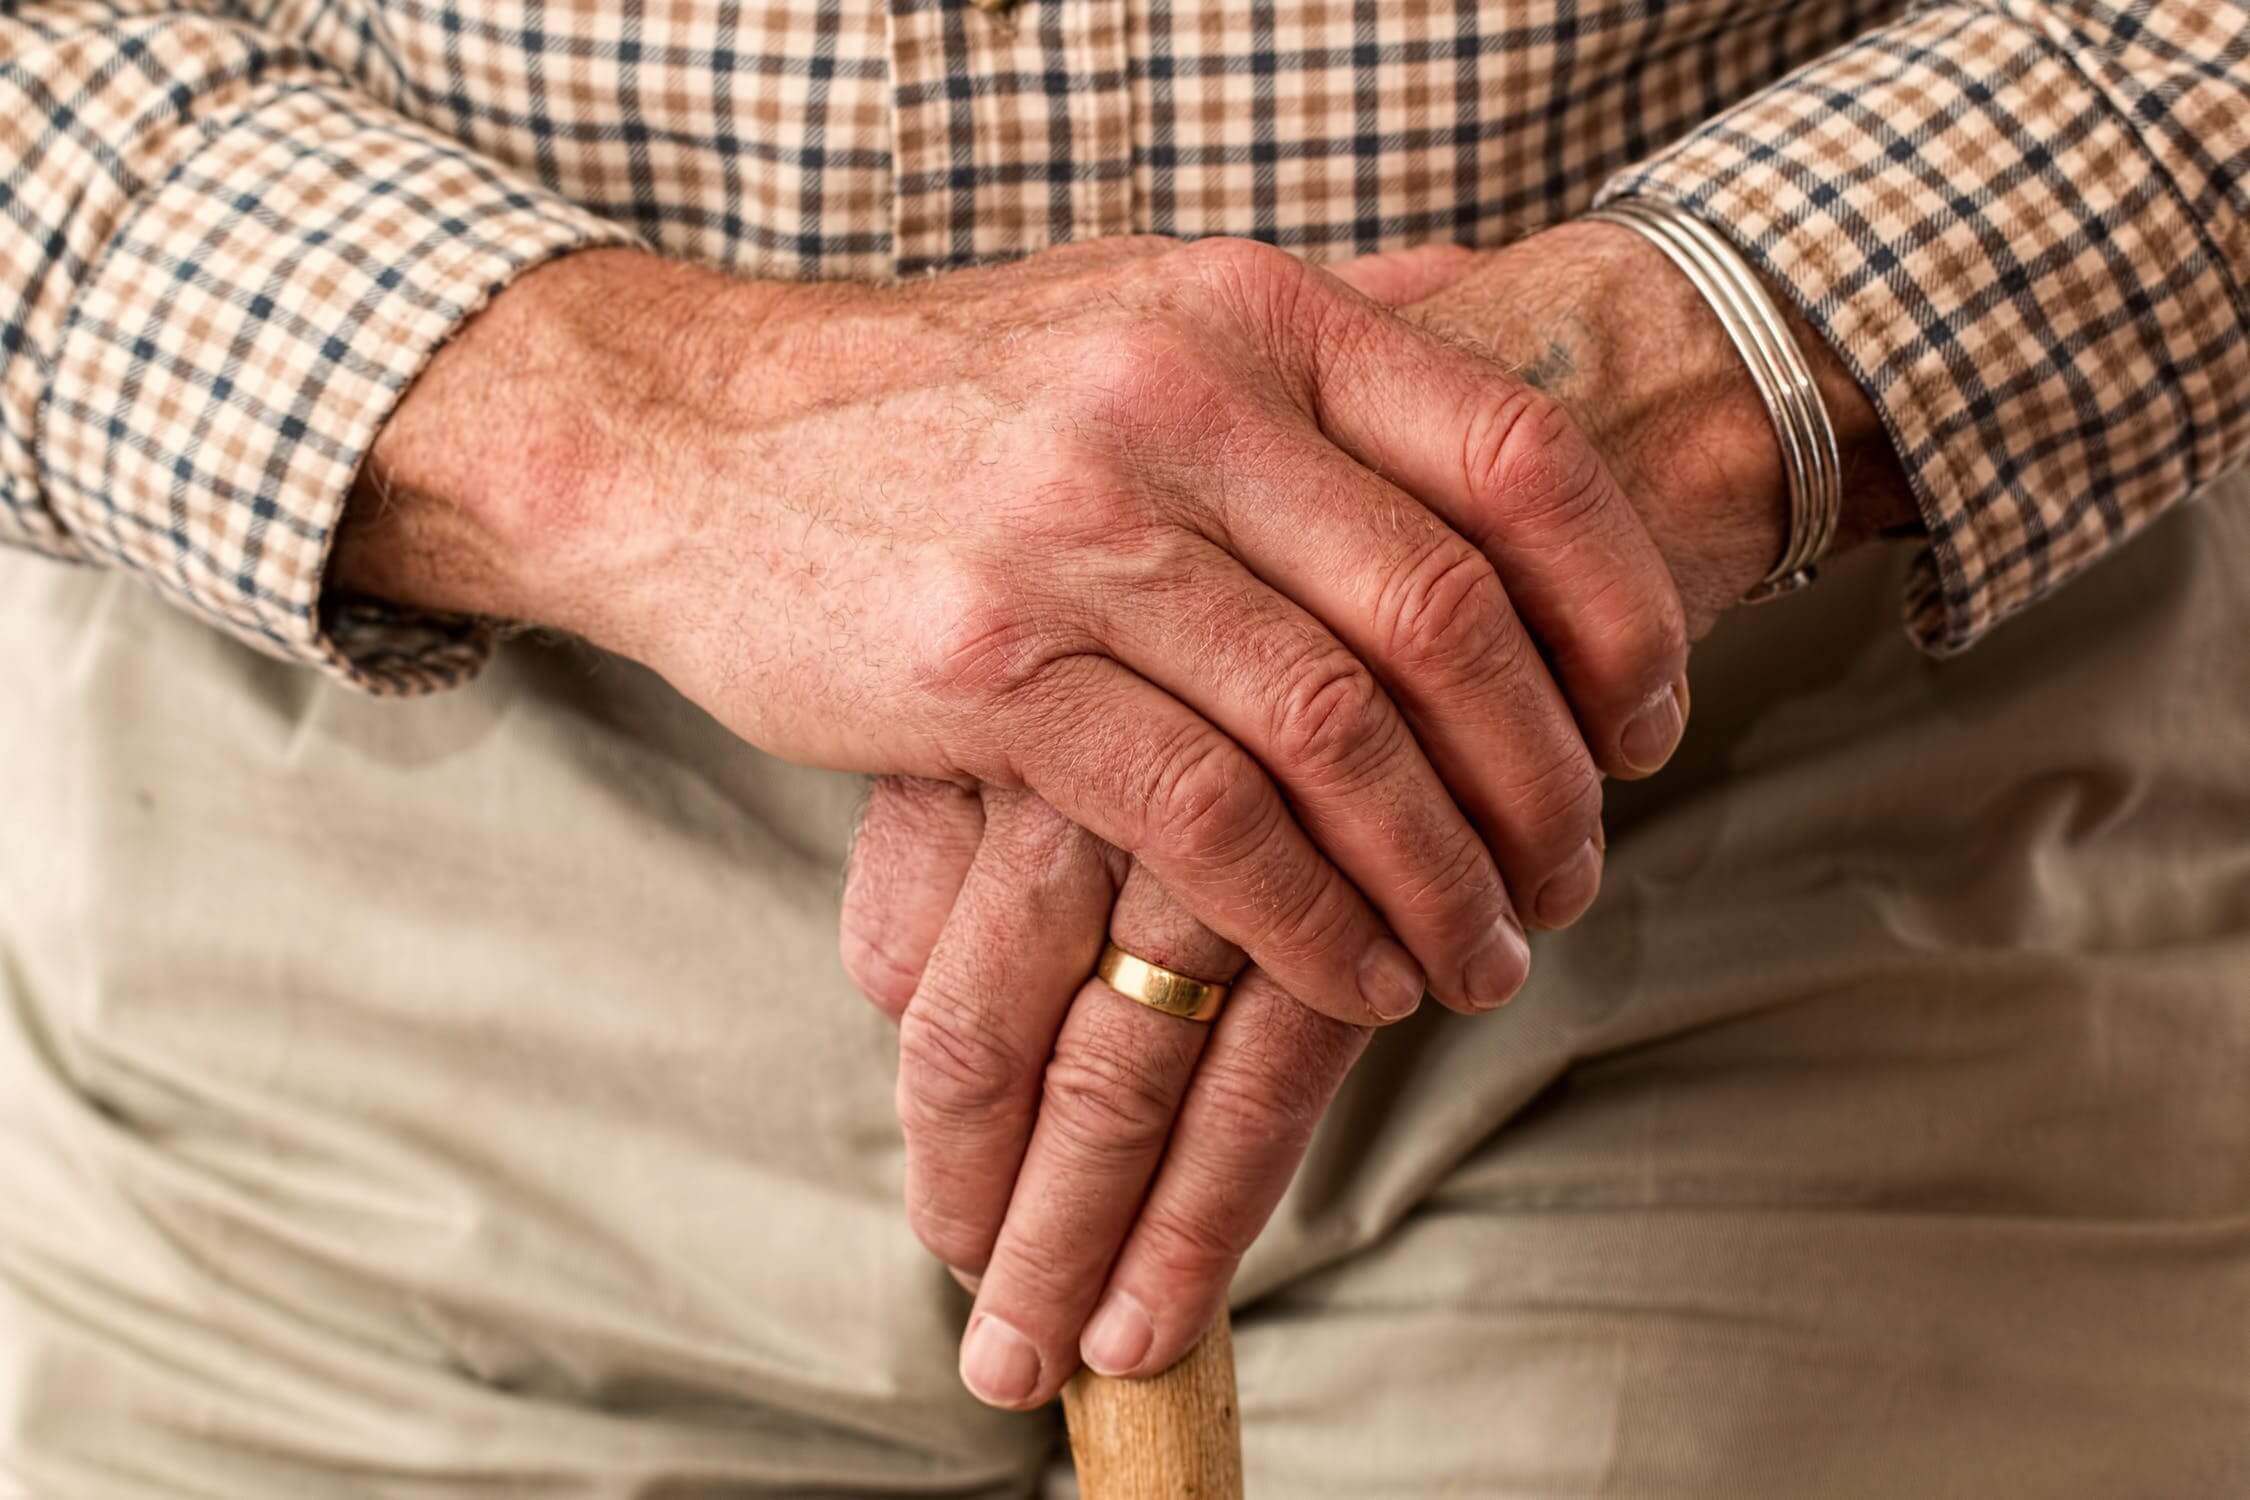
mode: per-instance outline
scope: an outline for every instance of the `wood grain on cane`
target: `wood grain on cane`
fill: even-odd
[[[1183,1359],[1162,1374],[1145,1379],[1114,1379],[1083,1370],[1063,1389],[1065,1412],[1082,1500],[1243,1500],[1239,1415],[1230,1325],[1224,1310],[1210,1331]]]

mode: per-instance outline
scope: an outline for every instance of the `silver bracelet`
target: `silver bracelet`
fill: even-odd
[[[1773,298],[1732,245],[1701,220],[1667,200],[1625,198],[1588,212],[1583,218],[1622,225],[1643,235],[1682,271],[1704,297],[1747,366],[1775,428],[1782,455],[1790,506],[1789,534],[1775,568],[1743,597],[1746,603],[1762,602],[1796,591],[1814,581],[1816,564],[1833,540],[1841,508],[1841,462],[1833,424],[1810,367]]]

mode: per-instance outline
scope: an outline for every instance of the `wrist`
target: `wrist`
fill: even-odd
[[[1486,266],[1439,298],[1440,322],[1474,339],[1524,377],[1565,401],[1605,456],[1671,565],[1697,635],[1772,569],[1788,539],[1789,501],[1778,435],[1746,365],[1698,290],[1661,252],[1632,230],[1597,221],[1559,225],[1494,254]],[[1840,361],[1802,318],[1787,309],[1791,330],[1808,358],[1834,421],[1843,460],[1844,504],[1830,556],[1917,518],[1915,505],[1881,420]]]
[[[689,511],[710,486],[690,483],[746,385],[740,377],[781,287],[741,280],[641,252],[604,249],[566,256],[523,275],[470,320],[433,358],[391,413],[361,468],[328,564],[331,588],[401,605],[563,630],[633,656],[650,648],[661,576],[695,530]]]

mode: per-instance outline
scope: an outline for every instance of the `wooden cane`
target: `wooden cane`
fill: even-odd
[[[1228,1317],[1223,1309],[1216,1324],[1184,1358],[1161,1374],[1144,1379],[1116,1379],[1081,1370],[1063,1389],[1066,1422],[1082,1500],[1243,1500],[1242,1462],[1233,1347]]]

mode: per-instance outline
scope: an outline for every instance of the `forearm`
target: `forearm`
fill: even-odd
[[[694,601],[648,597],[668,574],[661,553],[696,531],[684,510],[708,493],[713,447],[741,451],[817,383],[821,372],[800,367],[809,341],[790,339],[808,289],[752,282],[630,250],[596,250],[568,257],[520,278],[435,356],[377,437],[356,484],[328,569],[332,588],[401,604],[568,630],[630,654],[645,644],[635,621],[660,603],[678,611]],[[1663,549],[1701,628],[1778,557],[1787,508],[1775,430],[1740,359],[1698,292],[1653,247],[1614,225],[1566,224],[1479,259],[1457,282],[1413,311],[1415,317],[1490,354],[1503,368],[1563,399],[1596,440]],[[1813,362],[1845,450],[1846,498],[1836,550],[1915,521],[1913,499],[1875,411],[1830,350],[1799,321],[1795,332]]]
[[[636,645],[635,604],[661,570],[649,553],[675,544],[672,507],[691,503],[685,467],[708,462],[708,432],[688,427],[744,401],[734,374],[754,359],[774,288],[634,251],[602,250],[563,258],[519,279],[436,354],[378,436],[358,477],[329,563],[331,588],[398,604],[566,630],[629,652]]]

